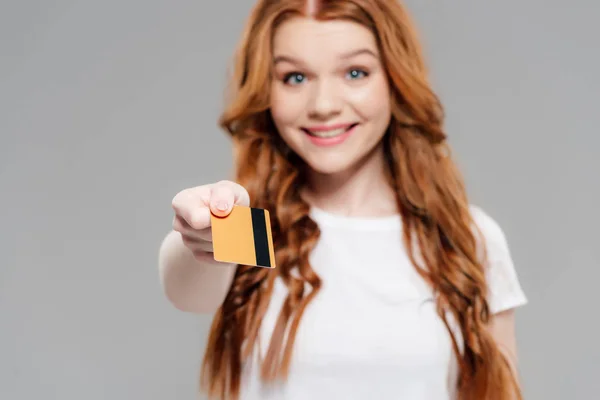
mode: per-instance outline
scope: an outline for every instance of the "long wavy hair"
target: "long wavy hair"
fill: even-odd
[[[451,158],[443,126],[443,110],[437,97],[430,88],[421,48],[407,12],[397,0],[325,0],[308,2],[304,0],[260,0],[253,10],[237,51],[231,97],[220,121],[222,128],[231,134],[235,150],[236,180],[249,191],[252,206],[270,210],[277,268],[272,269],[238,266],[230,291],[214,317],[202,366],[201,385],[209,395],[223,399],[239,399],[243,367],[255,348],[262,321],[270,301],[275,279],[280,278],[288,290],[259,371],[264,382],[287,377],[297,329],[306,307],[319,292],[321,281],[309,264],[309,255],[320,237],[319,227],[309,216],[309,205],[301,198],[299,190],[305,182],[307,166],[283,142],[276,130],[270,112],[270,88],[272,77],[272,37],[278,26],[291,17],[301,16],[324,20],[342,19],[359,23],[371,30],[377,40],[391,90],[392,120],[383,140],[388,167],[389,184],[395,189],[398,208],[404,224],[404,244],[416,269],[431,286],[435,295],[437,311],[451,337],[459,368],[456,391],[460,400],[507,400],[521,397],[516,378],[504,356],[486,328],[490,317],[484,259],[479,251],[482,241],[472,218],[462,179]]]

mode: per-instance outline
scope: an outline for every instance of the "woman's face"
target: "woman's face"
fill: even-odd
[[[389,86],[374,36],[367,28],[353,22],[339,20],[322,22],[306,18],[294,18],[283,23],[277,30],[273,39],[273,80],[271,88],[271,111],[276,127],[286,144],[306,161],[311,168],[319,173],[330,174],[346,171],[369,156],[380,142],[389,124],[391,115]]]

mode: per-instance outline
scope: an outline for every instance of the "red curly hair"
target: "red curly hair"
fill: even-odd
[[[237,399],[240,392],[242,368],[255,346],[262,320],[269,304],[275,279],[279,276],[289,291],[277,320],[261,369],[261,378],[268,382],[288,374],[296,331],[306,307],[319,292],[321,281],[309,264],[309,255],[319,238],[319,228],[309,215],[309,205],[300,197],[299,190],[305,181],[307,167],[299,157],[288,149],[276,131],[270,113],[270,93],[272,57],[271,40],[277,27],[291,17],[302,16],[324,21],[338,19],[353,21],[370,29],[377,41],[388,77],[392,95],[392,120],[383,140],[388,167],[389,184],[394,188],[404,227],[404,244],[416,269],[435,291],[438,316],[443,320],[451,337],[459,368],[457,391],[460,400],[507,400],[521,397],[519,387],[506,359],[486,328],[490,315],[484,263],[478,253],[480,232],[474,226],[461,176],[452,160],[443,127],[443,108],[430,87],[421,49],[407,12],[397,0],[323,0],[309,4],[304,0],[260,0],[253,10],[237,51],[231,99],[220,120],[221,126],[231,134],[236,151],[236,180],[248,190],[252,206],[270,209],[277,266],[274,270],[243,266],[238,266],[230,291],[214,318],[203,363],[201,384],[212,397]],[[449,317],[458,324],[459,334],[451,329]],[[307,282],[312,290],[305,291]]]

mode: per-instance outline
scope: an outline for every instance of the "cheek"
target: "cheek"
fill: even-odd
[[[367,84],[358,89],[354,89],[349,96],[349,100],[360,117],[365,121],[373,124],[379,127],[388,125],[391,114],[391,108],[389,87],[384,78],[376,77]]]
[[[303,114],[305,107],[304,102],[300,93],[289,93],[283,88],[279,88],[277,84],[273,84],[273,88],[271,90],[271,113],[275,124],[281,134],[285,134],[286,128],[292,127],[296,127]]]

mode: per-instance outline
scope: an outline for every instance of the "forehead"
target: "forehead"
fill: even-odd
[[[273,56],[286,55],[307,60],[319,60],[350,52],[359,48],[365,48],[377,54],[377,47],[374,35],[366,27],[354,22],[342,20],[319,21],[309,18],[297,17],[283,22],[274,33],[273,42]]]

